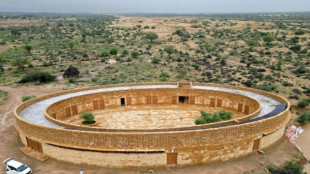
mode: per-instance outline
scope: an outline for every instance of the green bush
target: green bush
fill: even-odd
[[[271,91],[275,90],[277,88],[275,86],[269,85],[265,83],[263,84],[262,84],[256,87],[257,89],[270,92]]]
[[[117,55],[118,51],[116,48],[111,48],[110,50],[110,54],[113,55]]]
[[[68,81],[70,83],[76,84],[77,83],[76,78],[69,78]]]
[[[309,105],[309,101],[307,100],[301,100],[303,101],[299,101],[297,105],[299,108],[304,108],[308,106]]]
[[[38,97],[33,95],[31,96],[22,96],[22,102],[24,102],[31,99]]]
[[[157,57],[153,57],[152,59],[152,63],[155,63],[156,64],[161,62],[161,59]]]
[[[95,123],[94,118],[94,117],[93,113],[87,112],[83,112],[80,116],[80,118],[84,119],[86,121],[81,122],[84,124],[94,124]]]
[[[271,174],[300,174],[304,173],[302,171],[302,167],[297,163],[293,161],[286,161],[283,167],[284,168],[277,168],[270,166],[267,167]]]
[[[285,82],[282,83],[283,86],[293,86],[293,84],[285,81]]]
[[[139,57],[139,53],[135,51],[134,50],[131,54],[131,57],[134,58],[134,59]]]
[[[201,113],[201,117],[195,120],[195,124],[197,125],[201,124],[212,123],[221,121],[230,120],[233,114],[232,112],[227,112],[226,110],[222,110],[218,112],[212,113],[208,113],[202,110],[200,111]]]
[[[302,169],[300,165],[292,161],[286,161],[285,164],[284,169],[293,171],[297,173],[302,173]]]
[[[297,122],[303,125],[308,124],[306,123],[310,122],[310,112],[308,111],[305,112],[296,119]]]
[[[54,81],[56,77],[47,72],[32,72],[28,74],[27,74],[24,76],[22,78],[19,82],[19,83],[36,82],[42,83]]]
[[[109,56],[109,52],[105,51],[101,52],[100,56],[103,57],[108,57]]]
[[[7,100],[8,94],[8,92],[0,90],[0,105],[5,104],[3,103]]]
[[[252,84],[252,80],[248,80],[244,82],[242,82],[245,86],[250,87],[252,87],[253,83]]]
[[[301,30],[299,30],[295,32],[295,35],[301,35],[305,34],[305,31]]]
[[[167,72],[163,72],[165,71],[161,72],[160,78],[161,77],[165,77],[170,78],[170,74]]]

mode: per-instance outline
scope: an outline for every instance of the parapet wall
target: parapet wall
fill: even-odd
[[[140,89],[138,90],[129,90],[113,92],[103,92],[78,96],[58,101],[47,107],[45,111],[45,115],[48,120],[56,124],[69,128],[111,131],[118,131],[127,132],[127,130],[119,129],[112,129],[110,130],[98,127],[92,127],[67,123],[62,121],[61,120],[80,113],[96,110],[101,110],[106,108],[120,106],[121,104],[120,98],[125,98],[125,105],[147,105],[154,104],[158,105],[167,104],[178,104],[178,96],[187,96],[189,98],[186,104],[193,105],[203,105],[213,107],[219,107],[224,109],[228,109],[239,112],[243,112],[246,116],[237,118],[233,120],[198,126],[188,127],[186,129],[182,128],[160,129],[162,131],[198,129],[236,122],[234,121],[244,121],[252,118],[258,115],[260,111],[260,103],[254,99],[248,97],[240,94],[210,90],[188,89]],[[159,131],[159,130],[131,130],[129,131],[143,131],[150,132]]]
[[[290,119],[290,114],[289,110],[290,106],[289,102],[285,99],[274,94],[254,89],[224,85],[212,84],[192,83],[192,86],[215,86],[245,90],[261,94],[277,100],[282,103],[286,103],[287,107],[284,111],[277,115],[266,119],[248,123],[215,128],[206,128],[190,130],[181,130],[146,132],[121,132],[99,131],[85,131],[81,130],[56,128],[43,126],[31,123],[21,118],[19,114],[23,109],[39,101],[52,97],[69,93],[91,89],[106,88],[114,86],[128,86],[146,85],[146,84],[133,84],[111,85],[78,89],[70,91],[64,91],[36,98],[20,104],[14,111],[15,117],[15,125],[20,134],[26,137],[43,144],[43,153],[55,158],[60,158],[56,154],[61,148],[67,156],[67,161],[74,163],[80,156],[70,151],[76,149],[87,149],[94,153],[97,151],[104,151],[105,154],[109,151],[152,151],[164,150],[167,154],[167,162],[161,162],[150,164],[150,166],[163,166],[171,164],[169,161],[171,155],[173,160],[177,159],[175,164],[183,165],[190,164],[198,164],[210,162],[227,160],[245,155],[260,147],[265,148],[272,144],[282,137],[285,126]],[[102,166],[117,167],[139,166],[129,159],[127,164],[124,162],[121,166],[102,164]],[[93,164],[85,158],[86,159],[75,163],[80,163]],[[166,84],[175,85],[178,83],[156,83],[159,84]],[[45,146],[49,144],[55,145],[52,147]],[[67,102],[71,99],[63,103],[65,108]],[[123,92],[116,92],[118,95]],[[131,159],[136,159],[136,155]],[[149,156],[151,160],[156,160]],[[147,84],[154,85],[151,82]],[[95,100],[92,97],[90,101]],[[172,156],[177,153],[176,157]],[[198,103],[198,99],[194,101]],[[49,110],[48,113],[53,110]]]

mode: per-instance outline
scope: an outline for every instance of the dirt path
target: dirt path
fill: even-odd
[[[303,127],[304,131],[296,140],[297,145],[301,148],[302,151],[308,159],[309,161],[310,159],[310,145],[309,147],[310,143],[310,124],[307,125]],[[310,163],[308,163],[305,167],[304,172],[310,173]]]
[[[1,161],[0,174],[5,173],[5,166],[1,162],[8,157],[12,157],[17,160],[27,164],[31,167],[34,173],[51,174],[79,174],[80,169],[84,169],[84,174],[115,174],[124,173],[129,174],[148,173],[149,169],[141,168],[119,169],[110,169],[92,166],[74,165],[62,162],[52,159],[47,160],[45,163],[28,157],[18,150],[22,146],[23,146],[19,139],[18,134],[14,126],[14,121],[12,111],[21,101],[21,97],[27,95],[35,95],[39,96],[60,90],[58,89],[50,89],[42,87],[20,87],[16,88],[6,87],[0,87],[0,90],[8,91],[8,99],[4,105],[0,106],[0,163]],[[155,168],[155,173],[159,173],[164,174],[168,173],[183,174],[193,173],[198,174],[204,174],[208,173],[217,174],[251,173],[253,171],[264,173],[264,169],[259,166],[259,161],[263,161],[267,165],[271,164],[276,165],[282,165],[286,160],[290,160],[297,151],[284,137],[283,139],[273,146],[265,150],[266,158],[260,160],[259,155],[254,153],[240,158],[224,162],[213,163],[204,165],[187,166],[183,167],[169,168]]]

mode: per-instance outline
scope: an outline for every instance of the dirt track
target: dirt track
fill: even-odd
[[[18,134],[14,126],[13,110],[21,101],[21,97],[27,95],[42,95],[57,91],[60,89],[50,89],[42,87],[20,87],[16,88],[6,87],[0,87],[0,90],[8,91],[8,99],[4,105],[0,106],[0,132],[1,136],[0,141],[0,162],[9,157],[12,157],[17,160],[27,164],[33,169],[34,173],[47,174],[79,174],[80,169],[84,169],[84,174],[98,174],[107,173],[112,174],[125,173],[129,174],[134,173],[147,173],[148,169],[107,169],[98,167],[67,164],[53,159],[48,160],[44,163],[28,157],[18,150],[22,145],[19,139]],[[204,165],[190,166],[171,168],[160,168],[154,169],[156,173],[173,173],[184,174],[193,173],[197,174],[202,173],[222,174],[249,173],[254,170],[263,173],[264,170],[259,166],[259,161],[264,161],[265,164],[270,164],[279,165],[283,164],[285,160],[290,160],[297,151],[284,137],[278,144],[265,150],[266,158],[260,160],[259,155],[254,153],[244,157],[224,162],[215,163]],[[5,173],[5,164],[0,169],[0,173]]]

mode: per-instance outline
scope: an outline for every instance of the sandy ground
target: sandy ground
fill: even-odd
[[[21,87],[17,88],[5,87],[0,87],[1,90],[7,91],[9,94],[8,99],[4,105],[0,106],[0,148],[0,161],[2,161],[9,157],[12,157],[17,160],[27,164],[31,167],[34,173],[47,174],[79,174],[80,169],[84,169],[84,174],[115,174],[124,173],[128,174],[141,173],[148,173],[148,168],[113,169],[103,168],[99,167],[78,165],[74,165],[62,162],[52,159],[47,160],[45,163],[28,157],[18,150],[22,145],[18,135],[18,133],[14,127],[14,121],[12,111],[17,104],[21,102],[21,97],[25,95],[42,95],[57,91],[57,89],[50,89],[42,87]],[[266,157],[261,159],[260,156],[255,153],[236,159],[224,162],[213,163],[204,165],[186,166],[182,167],[158,168],[153,169],[157,173],[171,173],[184,174],[193,173],[198,174],[203,173],[222,174],[251,173],[252,170],[260,173],[264,173],[263,168],[259,166],[259,161],[263,161],[267,165],[271,164],[279,166],[285,162],[283,161],[292,159],[292,155],[298,151],[283,137],[280,141],[270,148],[264,150]],[[5,165],[2,164],[0,168],[0,174],[5,173]]]
[[[195,119],[199,118],[201,114],[200,113],[201,110],[211,113],[216,112],[223,110],[222,108],[217,108],[205,106],[193,105],[170,105],[140,105],[126,106],[107,108],[103,110],[99,110],[93,111],[95,117],[96,123],[95,127],[103,127],[109,129],[151,129],[172,128],[194,126]],[[76,124],[81,124],[83,120],[79,118],[79,115],[75,115],[64,120],[69,123]],[[229,110],[227,110],[234,113],[232,119],[239,118],[246,115],[241,113],[240,113]]]
[[[301,128],[305,129],[304,130],[304,131],[296,140],[297,145],[301,148],[302,152],[304,153],[308,160],[310,160],[310,145],[309,147],[310,143],[310,124],[309,124],[307,125]],[[309,163],[305,165],[304,172],[310,173],[310,163]]]

